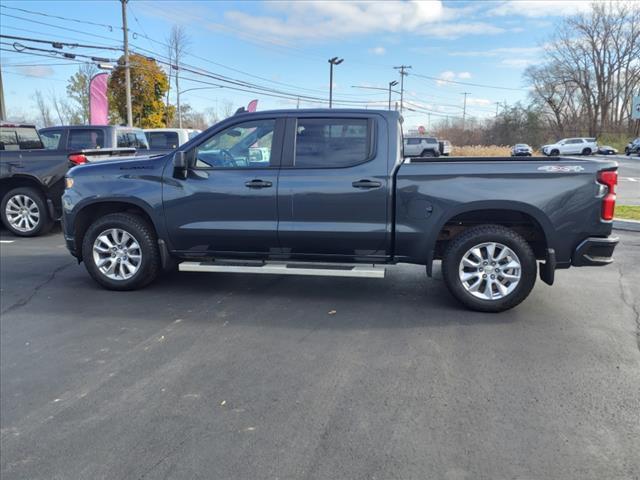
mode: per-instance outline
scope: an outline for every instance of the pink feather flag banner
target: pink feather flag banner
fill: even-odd
[[[95,125],[108,125],[108,105],[107,88],[109,73],[101,73],[93,76],[90,82],[89,90],[90,92],[90,103],[89,107],[90,113],[90,124]]]

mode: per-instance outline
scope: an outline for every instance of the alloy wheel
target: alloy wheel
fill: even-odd
[[[117,228],[113,228],[104,231],[98,235],[93,245],[93,259],[100,272],[108,278],[114,280],[126,280],[134,276],[140,268],[142,263],[142,253],[140,245],[134,236],[122,229]]]
[[[472,247],[463,255],[459,265],[459,278],[465,290],[472,295],[483,300],[496,300],[504,298],[513,292],[520,281],[522,273],[522,268],[520,260],[513,250],[503,244],[495,242],[486,242]]]
[[[41,214],[37,204],[31,197],[23,194],[18,194],[13,196],[7,201],[5,209],[5,214],[8,222],[12,228],[20,232],[27,233],[36,229],[40,221]]]

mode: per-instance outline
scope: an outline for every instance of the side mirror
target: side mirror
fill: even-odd
[[[188,164],[187,157],[184,151],[175,151],[173,159],[173,167],[174,165],[173,177],[176,178],[186,180],[188,175]]]

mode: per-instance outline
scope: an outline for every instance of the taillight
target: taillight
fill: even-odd
[[[606,186],[607,188],[607,192],[603,197],[601,213],[601,218],[608,221],[613,220],[614,216],[616,196],[616,190],[618,175],[616,170],[611,171],[602,171],[598,172],[598,182]]]
[[[88,161],[86,156],[82,154],[70,154],[67,159],[75,165],[79,165],[87,163]]]

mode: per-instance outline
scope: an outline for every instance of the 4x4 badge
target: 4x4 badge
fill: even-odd
[[[574,166],[570,165],[566,166],[562,165],[548,165],[544,166],[538,167],[538,170],[545,171],[551,173],[579,172],[584,171],[584,167],[580,166]]]

